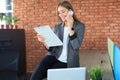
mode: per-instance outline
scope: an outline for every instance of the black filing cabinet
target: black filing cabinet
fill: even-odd
[[[10,79],[8,80],[13,80],[17,79],[15,80],[19,79],[17,80],[23,80],[25,79],[26,71],[26,53],[25,49],[26,51],[25,46],[25,33],[24,29],[0,29],[0,74],[2,78],[2,74],[4,79],[4,74],[5,74],[7,78],[7,74],[9,74],[8,77],[9,78],[9,77],[14,75],[15,78],[14,79]],[[13,75],[9,72],[12,71],[13,71]],[[17,77],[15,77],[15,74],[17,74]]]

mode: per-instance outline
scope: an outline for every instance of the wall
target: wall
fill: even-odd
[[[107,50],[107,37],[109,36],[115,42],[119,45],[120,45],[120,0],[69,0],[73,6],[74,9],[79,20],[85,24],[86,28],[84,40],[81,49],[84,50]],[[27,71],[33,71],[33,70],[41,58],[45,55],[47,51],[44,49],[43,44],[39,43],[36,37],[36,33],[34,32],[33,28],[40,25],[50,25],[52,29],[53,28],[55,23],[56,24],[60,22],[59,21],[56,14],[56,7],[59,1],[60,0],[14,0],[14,15],[17,15],[19,19],[18,23],[17,23],[19,26],[19,28],[23,28],[25,29],[26,41],[26,50],[27,56],[26,54],[27,66]]]

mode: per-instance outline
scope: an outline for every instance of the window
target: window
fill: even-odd
[[[10,17],[14,14],[12,14],[13,12],[13,0],[0,0],[0,14],[4,14],[2,15]],[[0,24],[6,24],[6,22],[4,21],[0,21]]]

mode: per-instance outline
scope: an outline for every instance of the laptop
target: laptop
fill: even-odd
[[[47,75],[48,73],[47,80],[86,80],[86,67],[80,67],[78,68],[68,68],[54,69],[48,69]]]

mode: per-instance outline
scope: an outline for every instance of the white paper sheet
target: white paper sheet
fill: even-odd
[[[59,46],[63,45],[62,44],[62,42],[56,35],[52,30],[49,25],[44,26],[36,27],[33,29],[39,34],[45,37],[45,42],[48,47]]]

